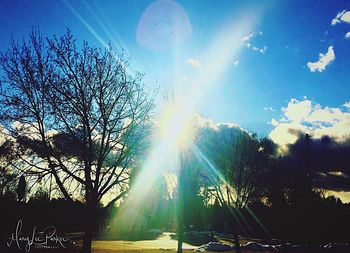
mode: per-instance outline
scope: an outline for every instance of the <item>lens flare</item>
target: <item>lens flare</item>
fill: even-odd
[[[152,50],[164,50],[172,48],[185,42],[192,34],[192,30],[189,18],[185,11],[179,4],[174,1],[164,0],[159,0],[151,4],[150,4],[141,17],[137,28],[136,35],[137,42],[141,45]]]

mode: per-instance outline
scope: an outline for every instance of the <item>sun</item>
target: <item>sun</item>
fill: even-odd
[[[158,123],[159,131],[159,136],[164,144],[168,145],[172,148],[181,149],[188,147],[188,144],[192,141],[195,134],[194,123],[195,113],[188,107],[183,103],[179,102],[175,102],[167,105],[162,112],[160,119]]]

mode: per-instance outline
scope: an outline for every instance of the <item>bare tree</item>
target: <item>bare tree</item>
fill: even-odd
[[[238,208],[245,206],[249,201],[256,187],[259,174],[264,168],[266,157],[263,146],[255,135],[251,135],[239,128],[223,125],[216,129],[206,129],[201,142],[199,146],[203,148],[204,152],[216,168],[216,173],[211,173],[207,175],[212,177],[208,179],[211,185],[215,187],[219,198],[226,202],[228,206],[232,206]]]
[[[2,124],[21,149],[21,171],[27,175],[43,178],[54,177],[54,188],[68,200],[81,199],[86,203],[86,210],[92,221],[97,218],[97,207],[103,199],[107,207],[112,205],[127,193],[130,172],[137,155],[142,148],[142,141],[147,132],[147,123],[153,104],[152,97],[145,92],[145,86],[142,81],[143,75],[138,73],[130,74],[128,70],[128,62],[120,55],[116,55],[111,47],[102,49],[91,47],[86,42],[79,48],[69,30],[64,36],[44,39],[38,32],[32,31],[29,40],[19,43],[12,41],[10,49],[0,55],[0,63],[3,71],[1,99],[3,106],[0,110]],[[83,247],[83,252],[90,252],[94,222],[88,222]]]
[[[259,177],[259,173],[263,171],[266,159],[266,155],[263,146],[255,135],[252,135],[237,127],[225,125],[221,125],[216,129],[208,128],[203,130],[199,145],[202,149],[206,157],[209,157],[206,162],[211,163],[211,171],[207,171],[207,173],[203,173],[204,182],[207,186],[207,192],[211,192],[220,205],[227,208],[234,221],[234,233],[235,237],[236,251],[240,253],[238,233],[238,226],[240,223],[240,209],[246,207],[255,191],[256,190]]]
[[[16,188],[18,182],[17,178],[16,171],[10,169],[10,165],[13,161],[16,158],[13,156],[14,152],[12,150],[12,144],[10,141],[6,140],[1,140],[3,136],[0,132],[0,142],[3,141],[3,142],[0,146],[0,198],[7,197],[11,197],[15,198],[15,194]]]

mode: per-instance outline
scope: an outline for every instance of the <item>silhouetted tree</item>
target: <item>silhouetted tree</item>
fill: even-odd
[[[13,143],[7,139],[5,134],[1,131],[0,134],[0,142],[2,142],[0,145],[0,198],[7,197],[12,197],[16,198],[16,189],[18,185],[17,173],[11,165],[16,159],[14,150],[13,149]],[[2,129],[0,126],[0,131]]]
[[[205,129],[199,142],[199,145],[202,149],[205,155],[212,164],[210,172],[206,174],[207,181],[209,187],[215,189],[215,197],[219,202],[221,206],[226,207],[234,221],[235,243],[239,248],[238,231],[238,227],[240,223],[240,210],[248,204],[257,191],[259,178],[268,165],[268,161],[270,158],[270,153],[273,148],[266,141],[262,142],[254,135],[249,134],[238,127],[226,125],[219,125],[217,129],[209,128]]]
[[[146,124],[152,105],[152,99],[145,91],[145,86],[142,81],[143,74],[129,72],[128,63],[121,55],[117,56],[111,47],[102,49],[91,47],[85,42],[82,47],[78,47],[69,30],[64,36],[44,39],[38,32],[32,31],[29,40],[19,43],[12,40],[10,50],[0,53],[0,65],[3,71],[0,115],[2,124],[19,146],[20,158],[23,163],[22,169],[26,175],[47,178],[52,175],[54,182],[54,189],[59,191],[68,201],[83,197],[90,222],[87,222],[86,235],[83,245],[83,252],[91,252],[91,241],[99,203],[107,193],[113,190],[118,193],[108,201],[107,207],[112,205],[127,193],[131,165],[142,147],[141,142],[146,133]]]
[[[49,198],[49,194],[47,190],[41,186],[39,186],[36,190],[34,194],[32,194],[27,202],[32,204],[35,203],[41,204],[43,203],[47,203],[51,200]]]
[[[212,162],[221,178],[216,177],[214,185],[221,200],[227,202],[227,206],[232,206],[238,208],[245,206],[250,200],[257,188],[257,184],[260,175],[267,166],[270,154],[269,147],[266,143],[260,141],[256,135],[249,134],[239,128],[223,125],[216,129],[207,129],[208,133],[203,134],[203,140],[200,144],[206,155]],[[215,172],[211,174],[215,177]]]
[[[27,187],[26,181],[24,176],[22,175],[19,179],[18,185],[16,191],[18,199],[20,202],[23,198],[24,199],[26,191],[26,185]]]
[[[10,197],[12,195],[15,199],[15,193],[17,185],[17,182],[16,175],[7,171],[6,169],[1,167],[0,170],[0,198],[2,198],[6,196]]]

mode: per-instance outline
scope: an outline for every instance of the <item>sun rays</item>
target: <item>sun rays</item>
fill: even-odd
[[[159,133],[159,137],[171,148],[178,149],[186,148],[194,136],[195,132],[194,125],[194,120],[195,114],[189,108],[178,102],[176,103],[168,104],[164,109],[158,122]]]
[[[151,149],[139,169],[140,172],[135,179],[128,194],[129,201],[125,201],[123,209],[118,213],[117,220],[124,220],[131,227],[137,223],[139,218],[137,212],[148,195],[161,176],[166,175],[168,184],[172,182],[168,187],[173,192],[178,182],[172,178],[179,172],[181,166],[180,155],[183,150],[189,150],[204,167],[210,173],[223,185],[229,186],[220,171],[193,142],[196,135],[196,117],[201,108],[210,98],[210,93],[213,88],[219,85],[218,81],[223,73],[233,64],[243,46],[241,39],[244,35],[249,34],[259,17],[245,16],[231,21],[212,38],[212,44],[202,52],[198,61],[201,67],[196,69],[195,73],[187,79],[186,84],[180,82],[174,85],[175,96],[172,100],[158,105],[160,113],[154,121],[153,133],[149,136]],[[147,26],[146,21],[147,13],[142,17],[137,32],[137,39],[140,45],[146,44],[152,50],[156,47],[161,47],[162,40],[166,40],[166,49],[181,53],[179,47],[172,47],[187,40],[192,33],[190,22],[186,12],[177,3],[175,17],[168,25],[173,27],[161,27],[151,36],[144,33],[148,29],[158,29],[153,20],[152,27]],[[85,27],[104,47],[109,46],[102,37],[69,3],[65,1],[66,5]],[[184,66],[175,54],[175,65],[172,72],[176,80],[180,80]],[[241,214],[234,209],[230,208],[232,214],[243,227],[248,226]],[[95,13],[93,16],[104,32],[109,36],[113,34]],[[117,49],[125,45],[118,36],[118,41],[110,40],[117,45]],[[180,28],[178,22],[185,22],[186,27]],[[256,216],[252,213],[252,217],[263,227]],[[177,32],[172,35],[168,32],[172,30]],[[176,18],[177,13],[181,13],[181,17]],[[94,11],[88,6],[89,11]],[[165,29],[168,34],[163,34]],[[185,33],[181,34],[182,29]],[[171,5],[166,7],[170,9]]]

